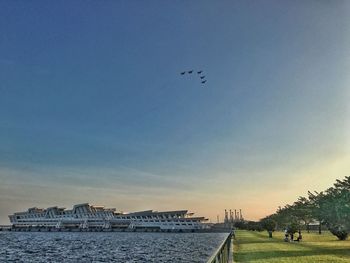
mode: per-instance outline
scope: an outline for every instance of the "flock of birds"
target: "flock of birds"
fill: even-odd
[[[208,81],[205,79],[206,77],[203,72],[203,70],[199,70],[198,72],[197,70],[197,75],[198,75],[202,84],[204,84]],[[181,72],[181,75],[185,75],[187,72],[187,74],[191,74],[195,71],[193,70],[188,70],[190,71],[185,71]]]

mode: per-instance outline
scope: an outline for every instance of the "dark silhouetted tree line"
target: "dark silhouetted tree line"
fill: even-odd
[[[293,234],[299,230],[303,224],[309,233],[309,225],[313,222],[319,222],[319,232],[321,235],[321,226],[323,225],[327,227],[332,234],[336,236],[340,240],[346,240],[350,231],[350,176],[346,176],[343,180],[336,180],[336,182],[333,186],[322,192],[308,192],[308,197],[300,197],[291,205],[287,205],[283,207],[279,207],[275,213],[264,218],[257,222],[250,222],[250,225],[255,225],[255,228],[250,230],[264,229],[268,231],[270,237],[272,237],[272,232],[276,229],[286,229],[288,233]],[[242,227],[245,229],[249,229],[247,223]]]

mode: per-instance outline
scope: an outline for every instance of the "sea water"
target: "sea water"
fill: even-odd
[[[219,246],[228,234],[221,233],[168,233],[116,232],[0,232],[0,262],[123,262],[206,262]]]

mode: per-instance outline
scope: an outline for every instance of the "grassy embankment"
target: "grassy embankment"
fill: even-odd
[[[303,242],[283,242],[284,233],[280,232],[273,232],[273,238],[268,238],[268,234],[266,231],[262,232],[242,231],[236,231],[236,241],[234,241],[234,262],[294,262],[299,263],[322,262],[350,262],[350,240],[344,241],[340,241],[333,235],[327,232],[321,235],[314,233],[303,233]]]

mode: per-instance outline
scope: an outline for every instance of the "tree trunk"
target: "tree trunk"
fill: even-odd
[[[269,238],[272,238],[272,231],[268,231],[269,235]]]
[[[321,227],[321,221],[319,224],[319,228],[318,231],[319,229],[319,234],[322,234]]]

